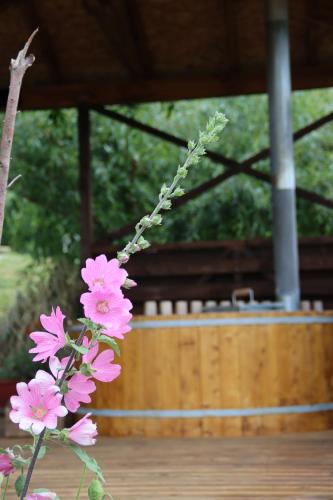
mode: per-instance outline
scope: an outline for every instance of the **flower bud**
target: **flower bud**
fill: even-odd
[[[157,215],[154,215],[151,219],[152,224],[155,225],[160,225],[162,222],[162,216],[159,214],[155,214]]]
[[[141,236],[138,241],[138,245],[142,248],[140,249],[145,249],[149,247],[150,245],[150,244],[145,238]]]
[[[172,208],[171,207],[172,204],[170,200],[165,200],[162,205],[162,207],[164,210],[168,210]]]
[[[129,259],[129,256],[124,252],[118,252],[117,254],[117,258],[120,263],[123,264],[127,263]]]
[[[103,499],[105,494],[103,486],[101,482],[96,478],[91,481],[88,489],[88,493],[89,499],[94,500],[101,500]]]
[[[187,168],[183,166],[184,167],[179,167],[177,171],[177,173],[180,177],[184,178],[186,177],[188,173],[188,169]]]
[[[137,284],[134,280],[127,278],[126,279],[123,285],[124,288],[129,289],[134,287],[138,285]]]
[[[173,192],[173,196],[175,197],[179,197],[184,195],[185,193],[184,189],[182,189],[182,188],[178,186]]]

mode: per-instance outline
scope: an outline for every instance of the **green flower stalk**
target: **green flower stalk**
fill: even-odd
[[[202,156],[205,154],[207,145],[218,140],[219,135],[222,131],[227,123],[227,119],[223,113],[216,112],[214,116],[210,118],[204,132],[199,131],[199,137],[197,141],[189,140],[188,145],[187,154],[183,164],[178,166],[177,172],[170,185],[163,184],[159,196],[159,201],[155,207],[151,214],[145,215],[135,226],[135,234],[133,239],[116,255],[120,263],[126,263],[131,255],[150,246],[150,243],[142,236],[145,230],[154,226],[161,225],[163,219],[160,213],[163,210],[168,210],[172,208],[172,198],[181,196],[185,193],[180,184],[187,176],[190,167],[198,164]]]

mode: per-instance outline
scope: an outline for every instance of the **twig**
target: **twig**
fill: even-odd
[[[20,498],[20,500],[24,500],[27,493],[32,475],[37,459],[38,455],[44,439],[45,431],[46,433],[46,427],[40,434],[37,441],[29,466],[26,477],[25,482]],[[67,364],[61,377],[57,385],[61,388],[66,378],[66,376],[72,365],[76,352],[73,348],[72,352],[68,360]],[[76,342],[78,346],[82,344],[83,338],[87,329],[84,325]]]
[[[27,52],[32,41],[38,29],[31,34],[23,49],[18,54],[16,58],[11,60],[10,65],[10,82],[2,135],[0,150],[0,245],[2,237],[4,218],[6,194],[8,179],[11,154],[15,125],[18,104],[21,86],[24,75],[26,71],[33,63],[35,59],[34,55],[30,54],[27,57]]]
[[[8,190],[21,176],[22,178],[22,174],[20,174],[15,177],[8,183],[7,188]]]

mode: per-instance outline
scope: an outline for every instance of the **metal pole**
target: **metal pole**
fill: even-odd
[[[288,21],[288,9],[287,0],[267,0],[268,56],[269,121],[270,125],[271,163],[273,182],[272,202],[273,208],[273,240],[276,296],[278,300],[283,301],[287,310],[295,310],[299,309],[300,295],[297,232],[295,188],[295,180],[291,118],[291,90]]]
[[[79,182],[80,204],[81,247],[81,259],[82,263],[91,255],[92,236],[92,221],[91,198],[91,174],[90,151],[90,119],[89,108],[85,105],[80,105],[78,108],[78,133],[79,155]]]

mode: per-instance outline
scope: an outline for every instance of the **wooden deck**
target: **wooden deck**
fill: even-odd
[[[198,499],[266,499],[333,499],[333,432],[291,435],[275,437],[251,437],[218,439],[214,438],[182,439],[167,439],[101,438],[94,450],[94,455],[104,469],[110,490],[115,500]],[[72,500],[79,480],[80,468],[79,462],[62,448],[57,448],[39,464],[33,479],[33,487],[48,487],[58,493],[62,500]],[[11,444],[1,439],[0,446]],[[17,498],[12,494],[9,499]]]

